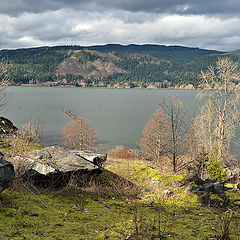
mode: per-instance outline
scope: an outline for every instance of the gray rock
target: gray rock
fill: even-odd
[[[240,191],[240,184],[237,184],[237,187]]]
[[[216,183],[216,180],[208,179],[208,178],[204,180],[203,179],[203,183]]]
[[[201,194],[198,198],[198,201],[200,205],[205,206],[209,205],[210,201],[210,195],[207,193],[203,193],[205,194]]]
[[[185,193],[190,193],[188,192],[194,193],[198,195],[198,200],[199,204],[205,206],[226,208],[228,205],[230,201],[226,194],[225,195],[225,191],[232,189],[224,186],[225,182],[216,182],[215,180],[207,179],[203,180],[199,178],[197,174],[193,172],[194,173],[189,173],[187,177],[183,180],[185,184],[193,182],[198,186],[193,187],[192,184],[188,184],[185,189]],[[219,197],[211,199],[211,195],[212,196],[215,195]],[[240,188],[240,184],[238,187]]]
[[[16,131],[17,131],[17,127],[14,126],[12,122],[8,119],[4,117],[0,117],[0,134],[7,134],[12,133]]]
[[[207,192],[213,192],[214,190],[214,183],[209,182],[211,183],[206,182],[208,183],[204,183],[203,186],[203,190]]]
[[[224,196],[225,197],[221,196],[219,196],[223,199],[217,199],[219,198],[213,199],[210,201],[210,206],[216,208],[226,208],[228,205],[230,201],[228,197]]]
[[[240,177],[240,168],[238,167],[234,168],[231,169],[229,168],[226,170],[227,176],[225,181],[228,183],[237,183],[239,181]]]
[[[144,189],[145,192],[151,192],[151,189],[149,188]]]
[[[65,173],[71,171],[81,170],[85,169],[90,170],[99,169],[99,166],[97,165],[92,161],[80,156],[80,154],[75,154],[74,152],[70,151],[63,147],[57,146],[51,146],[45,148],[41,150],[36,150],[31,152],[27,154],[27,160],[26,162],[27,166],[34,170],[35,170],[41,174],[46,175],[55,172],[61,172]]]
[[[14,162],[22,162],[24,165],[24,172],[22,176],[27,179],[31,179],[35,185],[40,185],[44,187],[47,187],[51,185],[61,187],[66,185],[73,174],[78,176],[83,175],[90,175],[101,172],[102,168],[95,164],[91,161],[79,155],[74,153],[63,147],[57,146],[51,146],[45,148],[41,150],[35,150],[29,153],[23,158],[19,156],[14,156],[13,158]]]
[[[152,185],[156,186],[160,184],[160,181],[152,180],[151,181]]]
[[[213,192],[219,194],[225,193],[224,192],[225,190],[224,183],[217,183],[219,184],[215,184],[214,187]]]
[[[12,185],[15,174],[13,165],[9,162],[5,160],[1,159],[0,160],[0,192],[1,192],[6,189]]]
[[[184,192],[187,193],[191,193],[194,189],[194,187],[190,184],[188,184],[185,189]]]
[[[101,154],[95,153],[91,151],[81,151],[71,150],[70,152],[87,160],[92,162],[96,165],[101,167],[103,164],[107,159],[107,154]]]
[[[171,186],[175,188],[180,187],[184,185],[181,181],[174,181],[170,184],[173,185]]]
[[[167,196],[169,196],[173,194],[173,192],[167,189],[166,189],[162,191],[162,195]]]
[[[203,184],[203,180],[200,178],[196,172],[190,172],[183,181],[183,182],[188,183],[193,182],[198,185],[199,185]]]

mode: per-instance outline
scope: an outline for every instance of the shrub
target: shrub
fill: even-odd
[[[207,172],[213,180],[219,181],[223,181],[226,177],[227,175],[225,170],[223,166],[222,160],[218,158],[218,151],[216,150],[209,158],[209,164],[207,166]]]
[[[138,155],[137,151],[130,148],[129,148],[122,146],[116,146],[114,149],[110,150],[109,154],[108,152],[108,157],[114,159],[126,159],[130,160],[138,158]]]

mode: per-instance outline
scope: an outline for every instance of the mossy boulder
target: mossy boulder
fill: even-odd
[[[9,162],[5,160],[1,159],[0,160],[0,192],[1,192],[6,189],[10,186],[12,185],[15,174],[13,165]]]

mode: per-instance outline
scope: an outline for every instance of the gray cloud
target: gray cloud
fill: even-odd
[[[240,23],[239,10],[240,2],[233,0],[207,0],[145,0],[141,1],[137,0],[117,0],[113,1],[101,0],[43,0],[39,1],[33,0],[1,0],[0,17],[1,24],[0,27],[0,39],[4,48],[32,47],[46,45],[72,44],[87,45],[113,43],[129,44],[134,43],[140,44],[149,43],[171,45],[171,44],[222,50],[231,50],[240,49],[239,43],[240,37],[239,29]]]
[[[32,12],[37,13],[47,11],[51,11],[58,10],[62,8],[70,8],[81,10],[94,10],[103,11],[111,9],[131,11],[131,12],[135,12],[139,11],[144,12],[167,13],[186,14],[235,14],[237,15],[240,11],[240,1],[236,0],[177,0],[116,0],[112,1],[106,0],[43,0],[39,1],[33,0],[1,0],[1,7],[0,12],[6,14],[13,14],[11,15],[20,14],[26,12]]]

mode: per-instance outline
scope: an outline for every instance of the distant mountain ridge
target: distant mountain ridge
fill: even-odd
[[[131,45],[107,44],[108,45],[84,46],[65,46],[45,47],[10,50],[2,50],[1,55],[8,60],[7,68],[13,84],[32,84],[48,82],[53,82],[56,84],[67,84],[79,86],[95,86],[112,87],[116,86],[125,87],[146,87],[153,84],[157,87],[165,87],[186,84],[198,85],[199,81],[198,75],[202,69],[206,69],[210,64],[214,64],[217,58],[227,56],[232,57],[234,61],[239,61],[240,57],[240,51],[236,51],[227,53],[225,52],[180,46],[170,46],[146,44],[142,45],[130,44]]]
[[[88,49],[106,52],[113,51],[125,52],[134,53],[140,53],[149,55],[154,57],[161,58],[179,63],[185,63],[193,60],[201,56],[212,54],[217,54],[224,53],[224,52],[213,50],[208,50],[196,48],[181,46],[174,46],[156,45],[150,44],[138,45],[134,44],[126,45],[110,44],[106,44],[108,45],[87,47]]]

